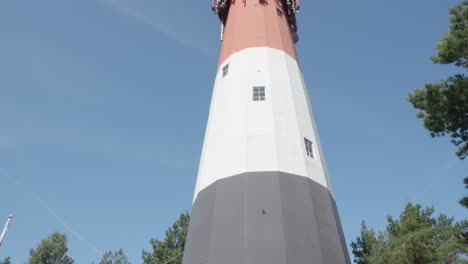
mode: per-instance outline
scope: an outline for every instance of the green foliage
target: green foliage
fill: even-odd
[[[351,245],[355,257],[354,262],[360,264],[416,264],[439,263],[468,263],[468,244],[466,239],[463,235],[468,226],[468,221],[455,222],[453,218],[449,218],[444,214],[434,217],[434,208],[427,208],[423,209],[421,205],[408,203],[398,219],[394,219],[389,215],[387,219],[387,228],[376,236],[374,231],[367,228],[364,223],[361,227],[361,236],[357,238],[356,242],[352,242]]]
[[[131,263],[127,258],[123,250],[124,249],[120,249],[114,252],[110,251],[109,251],[105,253],[99,263],[100,264],[131,264]]]
[[[468,196],[463,197],[460,201],[460,204],[466,208],[468,208]],[[464,180],[465,188],[468,189],[468,177],[465,177]]]
[[[371,256],[371,253],[376,242],[375,233],[372,229],[368,229],[364,221],[361,224],[361,236],[356,239],[356,242],[351,242],[350,247],[351,245],[353,255],[355,256],[354,261],[359,264],[372,264],[368,260],[369,256]]]
[[[457,66],[467,68],[468,64],[467,56],[468,56],[468,18],[468,1],[465,0],[450,10],[450,24],[451,22],[450,30],[441,40],[437,45],[438,54],[430,58],[436,63],[443,64],[451,64],[453,63]]]
[[[0,264],[11,264],[11,258],[9,257],[5,258],[4,260],[0,260]]]
[[[408,95],[408,100],[412,103],[415,108],[422,110],[417,116],[423,119],[425,127],[430,131],[432,136],[441,136],[446,134],[450,134],[452,139],[452,143],[458,146],[457,155],[463,160],[468,153],[468,79],[462,75],[456,75],[438,83],[426,84],[424,89],[415,89],[413,93]]]
[[[408,95],[408,99],[416,109],[422,110],[416,115],[423,120],[424,125],[431,133],[433,137],[449,134],[452,138],[451,142],[458,147],[457,155],[463,160],[468,154],[468,81],[464,74],[457,74],[446,79],[438,83],[427,83],[423,89],[417,89]],[[441,64],[453,64],[464,69],[468,68],[468,1],[466,0],[450,10],[450,19],[451,25],[450,30],[437,45],[438,54],[430,58],[433,62]]]
[[[61,233],[55,232],[46,239],[43,240],[38,244],[36,249],[30,249],[30,257],[27,264],[73,264],[74,262],[72,258],[66,255],[67,250],[68,252],[66,235]]]
[[[162,264],[166,263],[173,264],[182,264],[182,256],[185,244],[188,228],[190,217],[187,211],[181,214],[178,220],[174,223],[172,227],[168,228],[166,231],[164,240],[151,239],[150,241],[152,248],[152,252],[149,252],[143,249],[142,258],[144,264]]]

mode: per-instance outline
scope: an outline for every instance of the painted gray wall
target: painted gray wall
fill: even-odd
[[[306,177],[280,172],[250,172],[219,180],[202,190],[194,202],[184,255],[183,264],[323,264],[350,264],[349,257],[335,202],[328,189]]]

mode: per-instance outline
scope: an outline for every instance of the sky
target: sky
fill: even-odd
[[[190,210],[219,53],[219,21],[211,11],[209,1],[113,0],[33,0],[0,1],[0,228],[11,212],[14,216],[0,253],[0,259],[10,255],[14,263],[23,263],[28,259],[29,249],[55,231],[67,233],[69,254],[78,263],[97,263],[105,251],[123,248],[133,264],[140,263],[142,249],[151,250],[149,238],[163,238],[165,229],[173,223],[183,211]],[[429,82],[436,82],[461,70],[451,66],[435,65],[428,58],[436,52],[435,43],[449,30],[448,9],[460,1],[452,0],[334,1],[302,1],[298,21],[300,40],[296,47],[316,119],[347,243],[359,236],[361,220],[377,230],[385,228],[387,215],[398,216],[407,202],[420,203],[460,220],[466,218],[466,211],[456,202],[466,194],[462,182],[468,171],[467,163],[458,159],[448,137],[432,139],[405,98],[408,92]]]

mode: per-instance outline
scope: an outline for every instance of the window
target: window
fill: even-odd
[[[282,17],[283,13],[279,8],[276,8],[277,14],[278,16]]]
[[[253,87],[253,101],[265,101],[265,87],[261,86],[259,87]]]
[[[304,138],[305,146],[307,154],[309,157],[314,158],[314,156],[313,145],[311,141],[306,138]]]
[[[229,64],[226,64],[222,69],[223,73],[223,77],[224,77],[228,74]]]

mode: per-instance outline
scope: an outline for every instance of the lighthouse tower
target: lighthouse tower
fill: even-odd
[[[299,8],[299,0],[213,0],[213,9],[220,18],[222,25],[222,45],[193,202],[190,224],[182,264],[338,264],[350,262],[334,198],[331,190],[324,158],[294,45],[298,41],[295,15]]]

